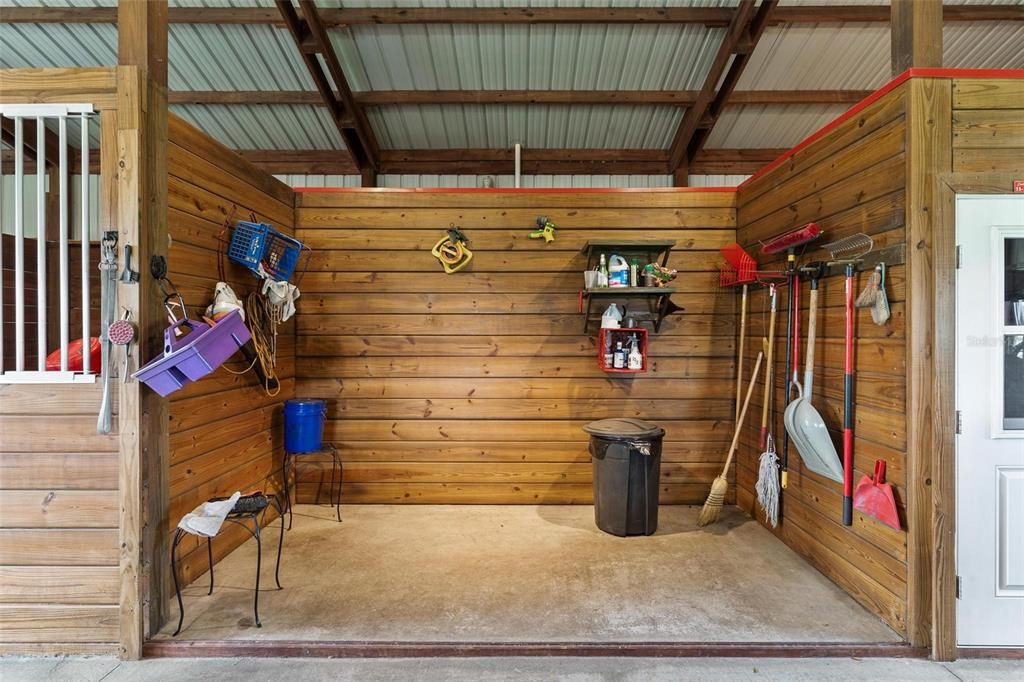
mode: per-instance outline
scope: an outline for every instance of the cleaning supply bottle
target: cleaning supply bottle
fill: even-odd
[[[613,253],[608,264],[608,286],[615,288],[625,288],[629,286],[629,266],[624,257]]]
[[[639,286],[639,268],[638,259],[634,257],[631,262],[630,267],[629,280],[629,286],[634,288]]]
[[[638,340],[636,335],[634,334],[632,338],[631,347],[627,361],[628,369],[635,370],[640,370],[643,366],[643,357]]]
[[[626,364],[626,353],[621,342],[616,342],[616,348],[613,359],[613,367],[616,369],[623,369]]]
[[[605,287],[609,286],[609,272],[607,262],[604,254],[600,254],[600,261],[598,267],[598,278],[597,287]]]

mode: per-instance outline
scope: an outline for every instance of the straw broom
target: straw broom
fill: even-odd
[[[718,521],[728,487],[727,474],[736,450],[749,404],[757,379],[764,353],[759,352],[744,401],[737,420],[735,430],[726,461],[721,474],[714,479],[709,495],[701,511],[698,521],[698,526],[705,526]]]

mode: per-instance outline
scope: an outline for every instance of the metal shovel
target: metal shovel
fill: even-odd
[[[807,468],[820,475],[841,483],[843,482],[843,467],[824,421],[813,405],[813,383],[819,272],[811,277],[809,309],[809,322],[804,380],[803,385],[796,381],[798,397],[787,406],[784,415],[785,429],[795,444]]]

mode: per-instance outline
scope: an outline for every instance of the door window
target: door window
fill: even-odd
[[[1008,431],[1024,431],[1024,237],[1003,238],[1003,304],[1004,308],[1002,336],[1003,389],[1002,394],[1002,429]]]

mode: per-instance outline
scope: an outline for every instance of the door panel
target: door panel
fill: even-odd
[[[996,597],[1024,597],[1024,467],[997,467],[997,526],[996,530],[998,565],[996,588]]]
[[[961,249],[961,267],[957,270],[956,401],[961,427],[956,439],[957,497],[957,569],[962,593],[957,603],[957,637],[959,646],[1024,646],[1024,196],[958,196],[957,201],[957,241]]]

